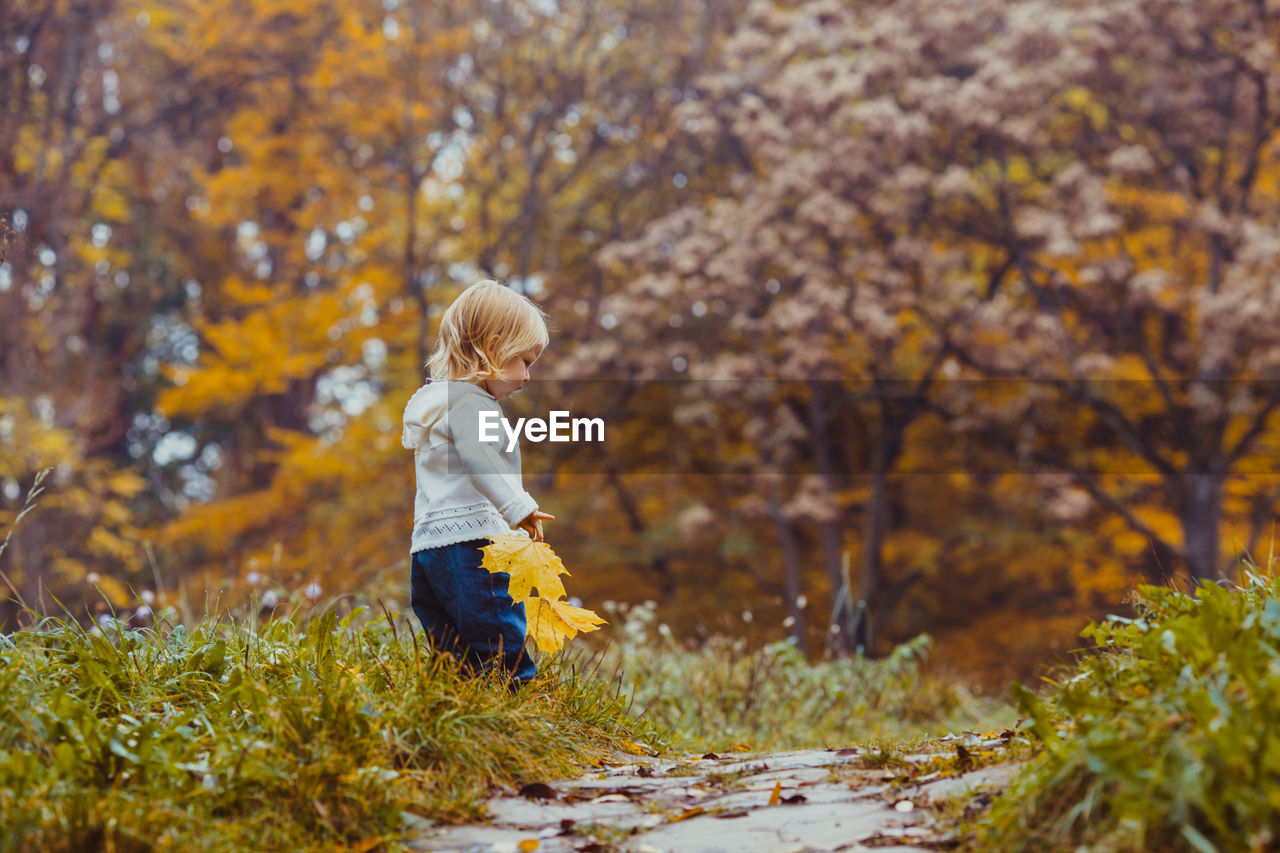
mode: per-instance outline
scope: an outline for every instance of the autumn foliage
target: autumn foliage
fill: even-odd
[[[962,0],[727,0],[389,1],[125,0],[82,4],[29,0],[0,7],[0,521],[11,535],[0,564],[17,594],[36,609],[104,610],[261,586],[327,597],[358,589],[406,599],[413,469],[396,440],[403,403],[419,385],[439,314],[463,285],[492,274],[540,302],[555,328],[537,371],[609,425],[605,450],[586,471],[562,448],[526,447],[526,487],[559,519],[546,530],[586,601],[655,599],[680,635],[732,632],[770,641],[788,633],[807,654],[881,653],[925,630],[945,663],[997,677],[1042,659],[1137,582],[1229,574],[1234,555],[1263,541],[1277,513],[1280,404],[1279,25],[1274,7],[1244,0]],[[9,530],[40,470],[51,469],[38,508]]]
[[[565,640],[578,634],[597,630],[605,621],[590,610],[565,602],[566,591],[559,576],[569,574],[562,561],[545,542],[535,541],[524,535],[515,533],[496,538],[483,549],[482,566],[492,573],[505,573],[509,575],[509,591],[514,603],[525,605],[528,635],[542,652],[553,652],[562,648]]]

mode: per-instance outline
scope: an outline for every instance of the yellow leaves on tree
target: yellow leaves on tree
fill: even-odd
[[[559,576],[569,574],[562,561],[545,542],[537,542],[521,534],[514,533],[493,538],[493,543],[483,548],[482,566],[492,573],[505,572],[510,575],[509,591],[514,603],[525,603],[528,634],[543,652],[559,651],[565,640],[581,632],[593,631],[606,622],[592,611],[574,606],[563,600],[566,592]]]
[[[0,498],[0,540],[12,534],[5,552],[6,571],[33,604],[41,584],[47,588],[55,577],[66,585],[57,589],[58,598],[73,607],[82,603],[81,594],[94,604],[100,597],[84,585],[90,578],[115,606],[122,606],[132,599],[127,584],[137,579],[144,567],[138,543],[142,536],[135,517],[133,499],[147,488],[147,480],[132,469],[119,467],[107,458],[88,456],[73,430],[49,426],[24,399],[0,396],[0,480],[16,484],[19,490],[16,499]],[[43,541],[35,519],[60,533]],[[37,507],[28,520],[15,527],[24,506]],[[37,535],[32,541],[24,539],[31,531]],[[46,480],[43,474],[56,472]]]

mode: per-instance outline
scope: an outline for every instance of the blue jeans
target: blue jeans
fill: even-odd
[[[524,603],[515,605],[508,591],[509,574],[491,573],[481,566],[482,548],[489,543],[485,538],[414,552],[411,561],[411,606],[436,649],[458,653],[466,666],[474,671],[484,672],[499,664],[517,681],[530,681],[536,673],[535,664],[525,648],[526,622]]]

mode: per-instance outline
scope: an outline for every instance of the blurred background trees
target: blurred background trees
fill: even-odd
[[[526,485],[558,519],[547,533],[588,598],[654,599],[679,633],[791,634],[810,654],[871,651],[928,630],[945,662],[994,679],[1035,664],[1139,580],[1223,575],[1242,549],[1266,548],[1276,510],[1280,292],[1277,288],[1277,20],[1266,3],[1109,0],[1103,3],[736,0],[453,0],[20,2],[0,6],[0,306],[0,523],[11,524],[39,470],[53,468],[39,508],[16,529],[0,566],[29,605],[124,608],[138,591],[243,589],[254,581],[331,596],[361,590],[404,601],[413,471],[398,441],[402,404],[418,385],[439,313],[465,284],[489,274],[530,295],[551,313],[554,340],[537,371],[556,382],[536,401],[607,419],[607,448],[589,466],[546,444],[526,447]]]

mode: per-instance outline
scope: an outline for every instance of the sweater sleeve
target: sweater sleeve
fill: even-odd
[[[490,421],[499,424],[496,430],[499,442],[485,442],[480,440],[480,416],[482,412],[492,412],[501,418],[501,409],[495,404],[471,394],[451,404],[449,412],[449,428],[454,446],[467,475],[481,494],[490,501],[507,524],[513,527],[539,507],[533,497],[523,488],[518,444],[510,453],[505,450],[506,435],[497,420]]]

